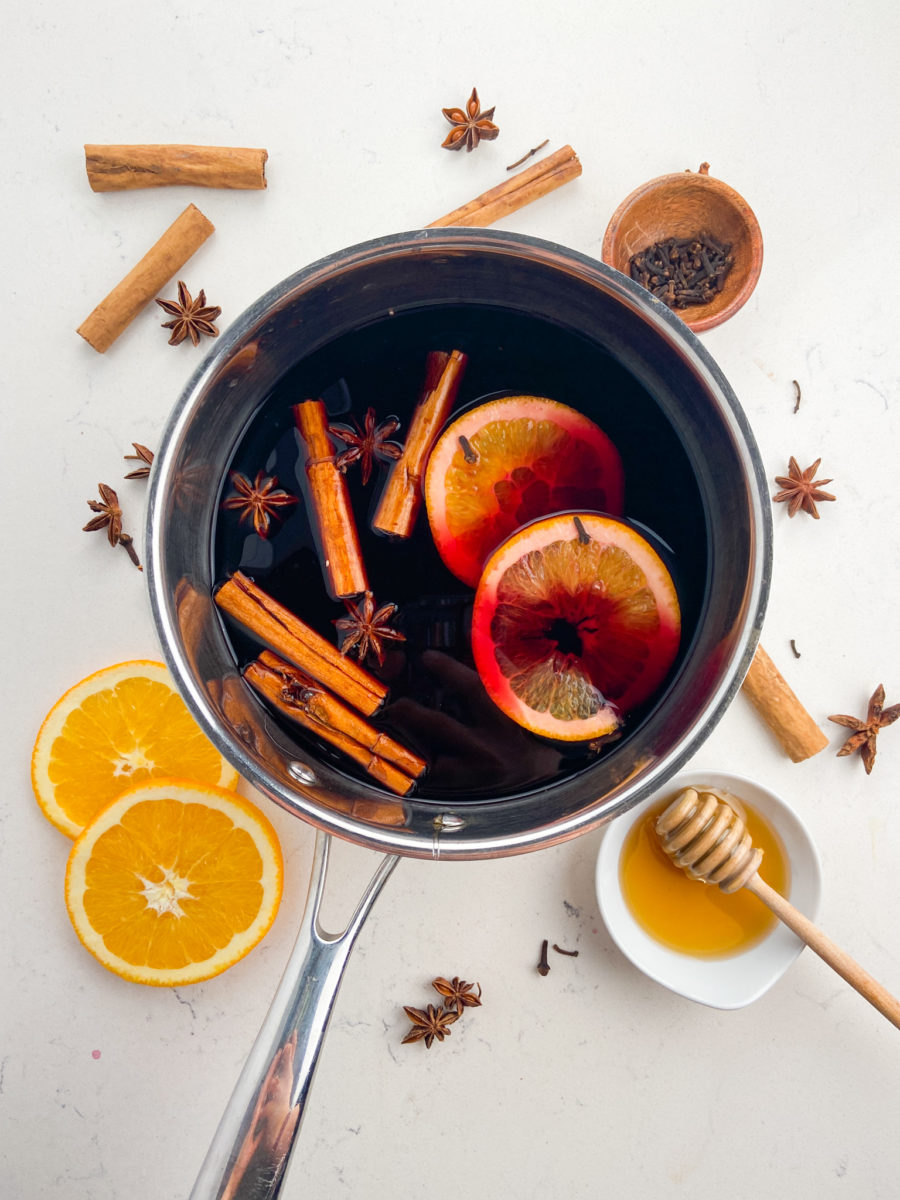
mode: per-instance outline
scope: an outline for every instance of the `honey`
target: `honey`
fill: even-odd
[[[705,959],[737,954],[762,940],[777,923],[777,919],[757,896],[743,889],[728,896],[716,886],[696,881],[675,865],[664,851],[654,828],[656,819],[674,798],[673,794],[634,823],[623,844],[619,867],[622,892],[632,916],[649,935],[670,949]],[[738,804],[731,798],[732,806],[743,816],[754,846],[764,851],[760,874],[778,893],[786,896],[790,885],[790,867],[784,847],[771,825],[745,801]]]

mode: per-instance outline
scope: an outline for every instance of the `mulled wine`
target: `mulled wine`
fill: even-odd
[[[421,395],[429,354],[458,351],[467,358],[448,420],[493,399],[514,396],[548,397],[594,421],[619,452],[624,474],[624,518],[646,538],[672,577],[680,606],[681,638],[669,679],[686,653],[700,617],[708,573],[706,520],[700,493],[684,445],[652,395],[614,357],[578,333],[519,312],[482,305],[444,305],[395,314],[339,338],[297,363],[257,409],[236,447],[220,489],[214,535],[214,577],[219,585],[235,576],[246,578],[333,647],[341,647],[387,690],[387,698],[366,719],[382,738],[376,753],[397,743],[424,766],[411,785],[419,798],[502,798],[586,769],[615,742],[603,738],[567,741],[534,733],[506,715],[486,691],[473,657],[471,630],[475,589],[451,571],[438,551],[423,503],[407,537],[386,536],[372,525]],[[313,494],[309,464],[315,460],[338,472],[352,514],[367,591],[338,599],[315,505],[329,502]],[[320,683],[280,676],[266,704],[291,737],[339,770],[392,791],[403,790],[375,778],[339,744],[295,723],[274,701],[281,695],[313,695]],[[332,435],[333,453],[313,458],[298,426],[297,406],[322,401],[306,414],[364,437],[380,429],[379,453],[353,456],[353,443]],[[266,528],[235,500],[240,480],[258,482],[280,498],[266,513]],[[243,669],[258,659],[262,646],[241,623],[222,616],[237,663]],[[664,694],[666,683],[625,715],[616,737],[631,736]],[[368,628],[388,635],[347,646],[356,615],[369,616]],[[559,625],[554,634],[568,654],[572,633]]]

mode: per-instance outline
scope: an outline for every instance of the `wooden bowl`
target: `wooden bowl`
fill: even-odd
[[[728,185],[708,175],[709,163],[703,163],[697,172],[688,171],[661,176],[648,181],[629,195],[614,212],[604,235],[602,257],[604,262],[628,276],[631,256],[657,242],[707,232],[720,244],[730,244],[734,263],[723,282],[722,291],[709,303],[672,310],[695,332],[710,329],[728,319],[746,303],[760,275],[763,255],[762,235],[756,217],[744,199]]]

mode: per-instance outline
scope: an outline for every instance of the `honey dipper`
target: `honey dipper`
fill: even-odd
[[[710,789],[699,790],[690,787],[683,790],[656,820],[655,829],[665,852],[693,879],[718,886],[724,893],[732,893],[743,887],[758,896],[779,919],[894,1025],[900,1029],[900,1002],[809,920],[758,875],[763,852],[754,846],[743,820],[732,807],[727,796]]]

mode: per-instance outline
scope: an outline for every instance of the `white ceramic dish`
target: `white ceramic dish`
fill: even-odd
[[[812,920],[816,920],[821,894],[821,874],[818,854],[806,826],[784,799],[748,779],[718,771],[691,769],[668,782],[662,790],[611,823],[601,844],[596,871],[596,889],[601,913],[612,938],[625,956],[649,977],[684,997],[718,1009],[742,1008],[759,998],[781,978],[803,949],[803,942],[780,922],[762,941],[744,951],[725,957],[703,959],[669,949],[650,936],[634,919],[621,891],[619,865],[622,848],[631,827],[653,806],[687,786],[702,786],[723,789],[747,801],[777,831],[788,857],[791,869],[790,902]]]

